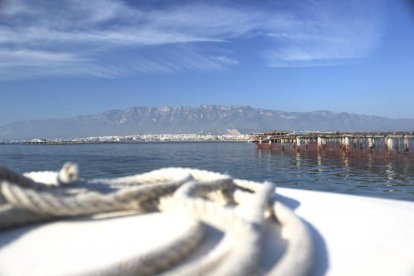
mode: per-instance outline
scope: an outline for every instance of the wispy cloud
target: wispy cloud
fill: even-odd
[[[379,25],[377,5],[369,0],[370,15],[366,14],[366,3],[363,8],[358,1],[332,1],[340,7],[318,1],[305,1],[293,7],[267,4],[261,7],[243,1],[231,4],[218,1],[206,2],[183,2],[172,1],[162,6],[135,4],[112,0],[67,0],[58,2],[41,0],[13,0],[0,5],[0,80],[48,76],[71,76],[116,77],[137,72],[172,72],[188,70],[217,70],[240,64],[244,58],[230,47],[236,43],[247,43],[253,45],[256,39],[262,41],[262,46],[253,46],[252,55],[262,56],[266,64],[272,67],[309,66],[344,63],[367,55],[377,46],[381,33]],[[350,12],[339,15],[339,9]]]
[[[360,2],[352,1],[309,2],[304,8],[312,16],[307,19],[295,20],[295,24],[286,29],[280,29],[267,34],[274,42],[274,46],[263,53],[267,61],[269,66],[276,67],[303,66],[320,66],[329,65],[346,64],[367,56],[377,47],[380,41],[383,29],[382,1],[374,1],[369,0]]]

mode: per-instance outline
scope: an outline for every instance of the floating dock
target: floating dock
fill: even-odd
[[[319,150],[323,151],[336,150],[341,150],[347,152],[358,150],[373,151],[382,151],[403,153],[414,152],[414,132],[305,132],[301,133],[293,132],[275,131],[273,132],[250,134],[250,141],[256,143],[258,149],[293,149],[297,151],[306,150]]]

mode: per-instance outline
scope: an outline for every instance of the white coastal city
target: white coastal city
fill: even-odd
[[[185,134],[140,134],[121,136],[122,135],[101,136],[97,136],[74,138],[54,138],[50,139],[42,138],[36,138],[28,140],[12,140],[5,142],[0,141],[0,143],[25,144],[83,144],[106,143],[125,143],[160,142],[247,142],[249,138],[249,134],[224,134],[220,135],[208,134],[196,134],[189,133]]]

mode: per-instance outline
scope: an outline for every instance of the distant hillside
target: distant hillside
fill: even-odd
[[[381,117],[347,113],[336,113],[328,111],[300,112],[286,112],[253,108],[248,106],[201,105],[197,107],[184,106],[155,108],[151,107],[134,107],[124,110],[112,110],[93,115],[85,115],[63,119],[36,120],[15,122],[0,127],[0,139],[4,140],[13,139],[52,138],[68,138],[92,136],[107,135],[150,134],[165,133],[215,133],[219,134],[234,131],[243,133],[274,130],[303,131],[307,130],[322,131],[403,131],[414,130],[414,119],[392,119]]]

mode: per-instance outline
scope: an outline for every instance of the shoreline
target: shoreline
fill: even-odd
[[[177,143],[248,143],[244,140],[215,140],[217,141],[211,140],[177,140],[163,141],[159,141],[153,140],[155,141],[65,141],[57,142],[53,141],[39,142],[29,142],[25,141],[23,142],[10,142],[0,143],[0,145],[80,145],[101,144],[148,144],[152,143],[156,144]]]
[[[40,145],[58,145],[81,144],[102,144],[125,143],[155,143],[178,142],[247,142],[249,138],[249,134],[220,134],[222,135],[204,134],[184,133],[182,134],[143,134],[121,135],[92,136],[86,137],[62,138],[43,138],[21,139],[12,139],[0,141],[0,144],[17,144]]]

